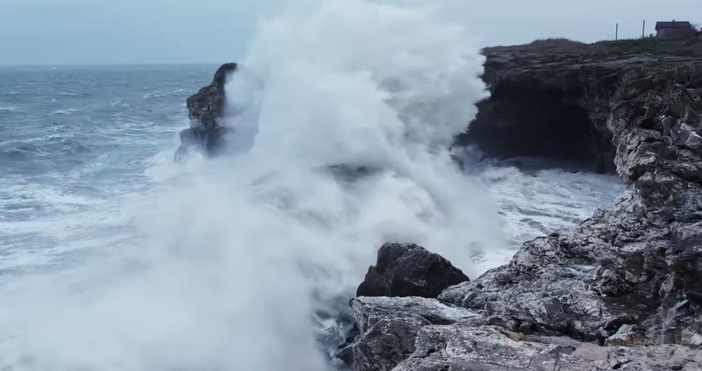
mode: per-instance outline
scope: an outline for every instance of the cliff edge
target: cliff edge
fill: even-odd
[[[226,63],[219,67],[215,73],[212,82],[191,96],[187,98],[186,103],[190,127],[179,132],[181,145],[176,152],[175,161],[183,161],[191,151],[198,151],[209,157],[216,156],[225,152],[235,153],[248,151],[252,145],[253,138],[257,132],[260,107],[260,101],[259,97],[262,87],[262,82],[255,74],[236,63]],[[227,100],[227,92],[228,88],[239,93],[234,99]]]
[[[576,228],[561,230],[525,243],[509,264],[447,289],[434,300],[405,298],[355,298],[354,311],[359,321],[371,314],[387,331],[367,327],[357,338],[364,343],[384,343],[371,337],[401,337],[405,343],[407,334],[416,334],[414,343],[399,357],[395,348],[390,365],[379,352],[354,354],[355,370],[539,370],[543,369],[598,370],[624,368],[631,370],[702,370],[702,301],[696,291],[702,291],[702,59],[680,53],[640,52],[640,48],[584,45],[560,40],[532,45],[486,49],[485,79],[493,95],[480,104],[480,114],[456,143],[477,145],[489,156],[505,157],[531,155],[586,161],[599,171],[616,171],[629,187],[612,209],[599,211]],[[426,306],[441,308],[440,312],[471,320],[416,321],[416,313],[427,312]],[[418,300],[414,310],[406,301]],[[392,328],[401,329],[401,334],[392,334]],[[388,321],[403,324],[388,327]]]

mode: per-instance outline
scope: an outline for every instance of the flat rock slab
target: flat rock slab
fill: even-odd
[[[566,338],[526,338],[497,327],[488,326],[472,327],[458,324],[444,326],[436,325],[423,327],[417,334],[416,349],[408,358],[391,370],[396,371],[493,371],[550,370],[586,371],[619,369],[636,371],[673,370],[702,370],[702,353],[685,347],[672,345],[652,347],[629,348],[623,347],[602,347],[587,343],[578,343]]]
[[[395,298],[381,297],[358,297],[352,303],[353,313],[360,332],[359,336],[352,346],[354,371],[375,371],[390,370],[412,353],[415,349],[415,339],[419,330],[426,326],[437,324],[452,324],[456,323],[469,324],[481,322],[481,317],[470,310],[445,305],[436,300],[418,297]]]

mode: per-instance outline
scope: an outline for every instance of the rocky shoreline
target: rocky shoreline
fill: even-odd
[[[661,55],[599,55],[593,58],[576,51],[567,53],[517,47],[488,49],[485,79],[494,95],[481,104],[481,113],[458,143],[473,143],[492,156],[540,155],[555,158],[562,156],[591,161],[597,171],[616,171],[628,186],[626,193],[612,209],[600,211],[576,228],[561,230],[525,243],[509,264],[486,272],[481,277],[449,287],[435,298],[356,298],[353,304],[355,320],[361,325],[354,349],[353,369],[406,371],[433,370],[702,370],[702,307],[697,292],[702,288],[702,60],[692,58]],[[404,340],[386,351],[378,351],[395,339]],[[539,140],[539,134],[548,135],[548,141]],[[371,351],[366,344],[380,344]]]
[[[702,289],[702,60],[690,57],[611,50],[596,52],[580,44],[556,48],[546,45],[488,48],[484,77],[493,95],[479,105],[480,111],[467,133],[457,138],[457,145],[475,144],[487,155],[497,157],[532,156],[585,161],[597,172],[617,172],[629,188],[613,208],[599,211],[579,226],[524,243],[511,262],[471,280],[441,257],[415,245],[387,244],[380,249],[377,264],[370,269],[351,304],[357,328],[339,355],[357,371],[484,370],[702,370]],[[221,98],[224,89],[215,77],[214,90],[202,91],[187,102],[194,130],[217,131],[222,126],[209,118],[213,111],[207,97]]]

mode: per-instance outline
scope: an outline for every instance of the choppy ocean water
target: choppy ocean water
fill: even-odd
[[[185,99],[210,81],[217,66],[96,66],[92,67],[0,67],[0,244],[0,350],[22,352],[24,346],[62,360],[60,352],[69,352],[70,348],[50,349],[29,342],[34,336],[61,339],[67,329],[57,325],[28,328],[35,315],[43,318],[54,312],[37,308],[55,305],[58,311],[71,311],[72,305],[79,305],[85,292],[80,287],[91,286],[88,296],[110,291],[112,276],[96,275],[90,282],[77,280],[75,291],[65,290],[44,301],[40,292],[30,297],[16,292],[36,287],[25,282],[61,280],[97,257],[129,255],[144,245],[144,228],[165,214],[172,217],[173,210],[143,210],[144,203],[166,189],[173,189],[178,182],[186,182],[190,170],[173,163],[172,155],[177,146],[177,132],[188,125]],[[476,166],[465,176],[484,185],[501,218],[503,231],[509,243],[506,249],[477,252],[473,258],[481,271],[505,263],[523,241],[584,220],[596,209],[610,205],[625,189],[616,176],[571,172],[555,169],[525,171],[497,162],[486,166]],[[19,361],[11,356],[0,355],[0,367]],[[121,336],[119,331],[107,326],[101,329],[105,336]],[[130,321],[117,310],[106,320]],[[185,312],[172,321],[196,321]],[[80,313],[65,317],[81,324]],[[1,327],[19,323],[9,332]],[[81,300],[68,299],[66,295],[80,296]],[[33,337],[22,338],[30,331]],[[178,269],[167,273],[178,275]]]
[[[158,154],[174,146],[176,132],[187,125],[187,112],[184,107],[185,98],[210,79],[215,66],[181,67],[162,66],[158,67],[48,67],[0,68],[0,165],[3,175],[0,179],[0,272],[29,270],[43,266],[59,266],[77,250],[110,248],[130,239],[129,216],[113,212],[120,199],[149,187],[152,181],[145,173],[158,159]]]

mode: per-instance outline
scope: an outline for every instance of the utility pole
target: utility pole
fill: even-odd
[[[615,35],[615,41],[618,40],[618,30],[619,26],[617,22],[616,24]]]
[[[645,34],[646,20],[643,20],[642,35],[642,39],[645,38]]]

